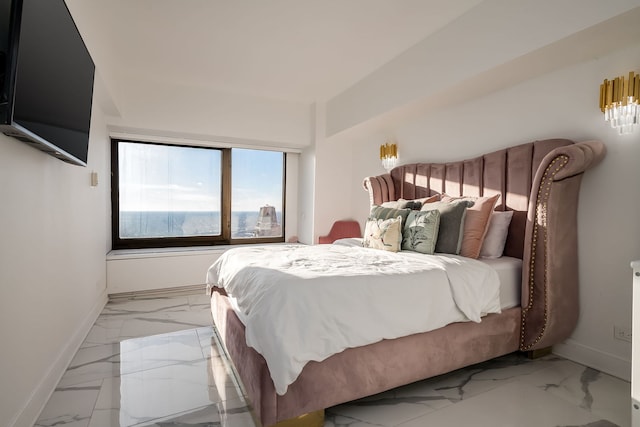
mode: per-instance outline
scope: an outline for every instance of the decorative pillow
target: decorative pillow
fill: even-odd
[[[436,202],[425,204],[420,211],[438,210],[440,213],[440,222],[435,251],[441,253],[459,254],[460,252],[463,234],[463,229],[467,207],[473,205],[473,202],[469,200],[455,200],[448,202]]]
[[[382,219],[370,219],[366,221],[365,232],[363,242],[363,246],[367,248],[379,249],[393,252],[397,252],[400,250],[400,246],[402,239],[401,227],[402,221],[402,216],[397,217],[384,220]]]
[[[419,210],[422,206],[422,202],[414,200],[407,200],[401,199],[397,202],[401,203],[402,207],[407,209],[414,210]]]
[[[502,257],[508,233],[509,226],[513,215],[513,211],[494,211],[491,216],[488,229],[479,255],[484,258],[497,258]]]
[[[399,200],[396,201],[390,201],[384,202],[380,205],[378,206],[385,208],[397,209],[401,209],[401,207],[400,206],[404,204]]]
[[[373,206],[370,212],[369,219],[382,219],[384,220],[392,218],[397,218],[399,215],[402,219],[401,231],[404,226],[407,217],[410,211],[409,209],[400,209],[388,208],[380,206]]]
[[[406,201],[409,203],[413,203],[413,209],[418,210],[420,210],[423,205],[429,203],[440,201],[440,196],[441,195],[437,194],[432,196],[410,200]],[[405,199],[401,199],[399,200],[403,200]],[[409,207],[409,205],[406,206]]]
[[[421,202],[423,205],[427,203],[431,203],[436,202],[441,200],[441,196],[440,194],[436,194],[425,198],[416,199],[416,200]]]
[[[440,200],[440,195],[435,195],[430,197],[408,200],[401,198],[396,201],[383,202],[380,206],[387,208],[402,209],[420,210],[423,204],[427,203],[431,203]]]
[[[440,217],[440,212],[437,210],[429,211],[413,211],[409,213],[403,230],[402,245],[402,250],[409,250],[427,254],[433,254],[435,249],[439,229]]]
[[[446,202],[456,200],[470,200],[474,202],[473,206],[469,207],[465,218],[463,238],[460,253],[460,255],[471,258],[479,258],[482,245],[489,226],[491,215],[500,196],[500,193],[490,197],[457,197],[443,196],[442,200]]]

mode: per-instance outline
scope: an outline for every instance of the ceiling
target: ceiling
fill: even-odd
[[[327,136],[343,135],[346,139],[362,129],[389,128],[433,109],[479,97],[551,71],[596,58],[640,40],[640,0],[567,0],[559,3],[532,0],[86,0],[65,0],[96,63],[102,109],[110,116],[110,127],[141,133],[164,132],[233,138],[292,145],[309,143],[311,104],[326,102],[323,128]],[[176,104],[191,103],[190,113],[181,115],[181,129],[176,129]]]
[[[119,64],[112,71],[120,81],[142,79],[206,88],[213,90],[305,103],[327,100],[349,87],[416,43],[445,26],[478,4],[481,0],[270,0],[266,1],[248,0],[128,0],[90,1],[67,0],[73,13],[83,13],[83,20],[77,24],[84,36],[100,44],[100,50],[109,52],[109,64]],[[92,52],[100,69],[99,58]]]

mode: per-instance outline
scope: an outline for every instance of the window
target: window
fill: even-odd
[[[283,153],[245,149],[232,149],[231,235],[233,239],[239,239],[261,237],[282,237],[282,233],[283,191],[284,174]]]
[[[249,149],[197,147],[116,140],[112,141],[112,190],[113,248],[140,248],[284,241],[284,214],[285,153],[280,152]]]

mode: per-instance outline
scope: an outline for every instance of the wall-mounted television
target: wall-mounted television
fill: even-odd
[[[94,64],[64,0],[0,0],[0,131],[6,135],[16,138],[68,163],[85,166],[87,162],[94,77]]]

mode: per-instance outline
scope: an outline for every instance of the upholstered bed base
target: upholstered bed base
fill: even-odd
[[[213,290],[211,302],[213,318],[219,334],[244,386],[253,408],[265,427],[301,414],[318,410],[387,390],[516,351],[519,346],[519,334],[521,311],[519,307],[506,310],[502,313],[486,316],[481,323],[466,322],[452,324],[433,331],[380,342],[362,347],[348,349],[327,359],[321,363],[313,362],[307,364],[298,378],[283,396],[276,394],[265,360],[260,354],[245,344],[245,329],[229,304],[228,298]]]
[[[523,259],[522,294],[521,306],[484,317],[481,323],[457,323],[432,331],[345,350],[321,362],[309,362],[284,396],[277,395],[264,358],[246,344],[244,327],[232,309],[226,296],[213,290],[211,303],[214,322],[257,414],[265,427],[296,416],[373,394],[519,350],[530,351],[548,347],[567,338],[574,329],[578,315],[577,211],[579,190],[582,174],[601,160],[605,152],[603,144],[595,141],[576,143],[561,138],[523,144],[468,160],[443,164],[423,163],[398,166],[389,174],[365,178],[364,185],[369,192],[371,205],[401,198],[410,199],[443,193],[455,196],[476,196],[501,195],[497,210],[514,210],[504,254]]]

